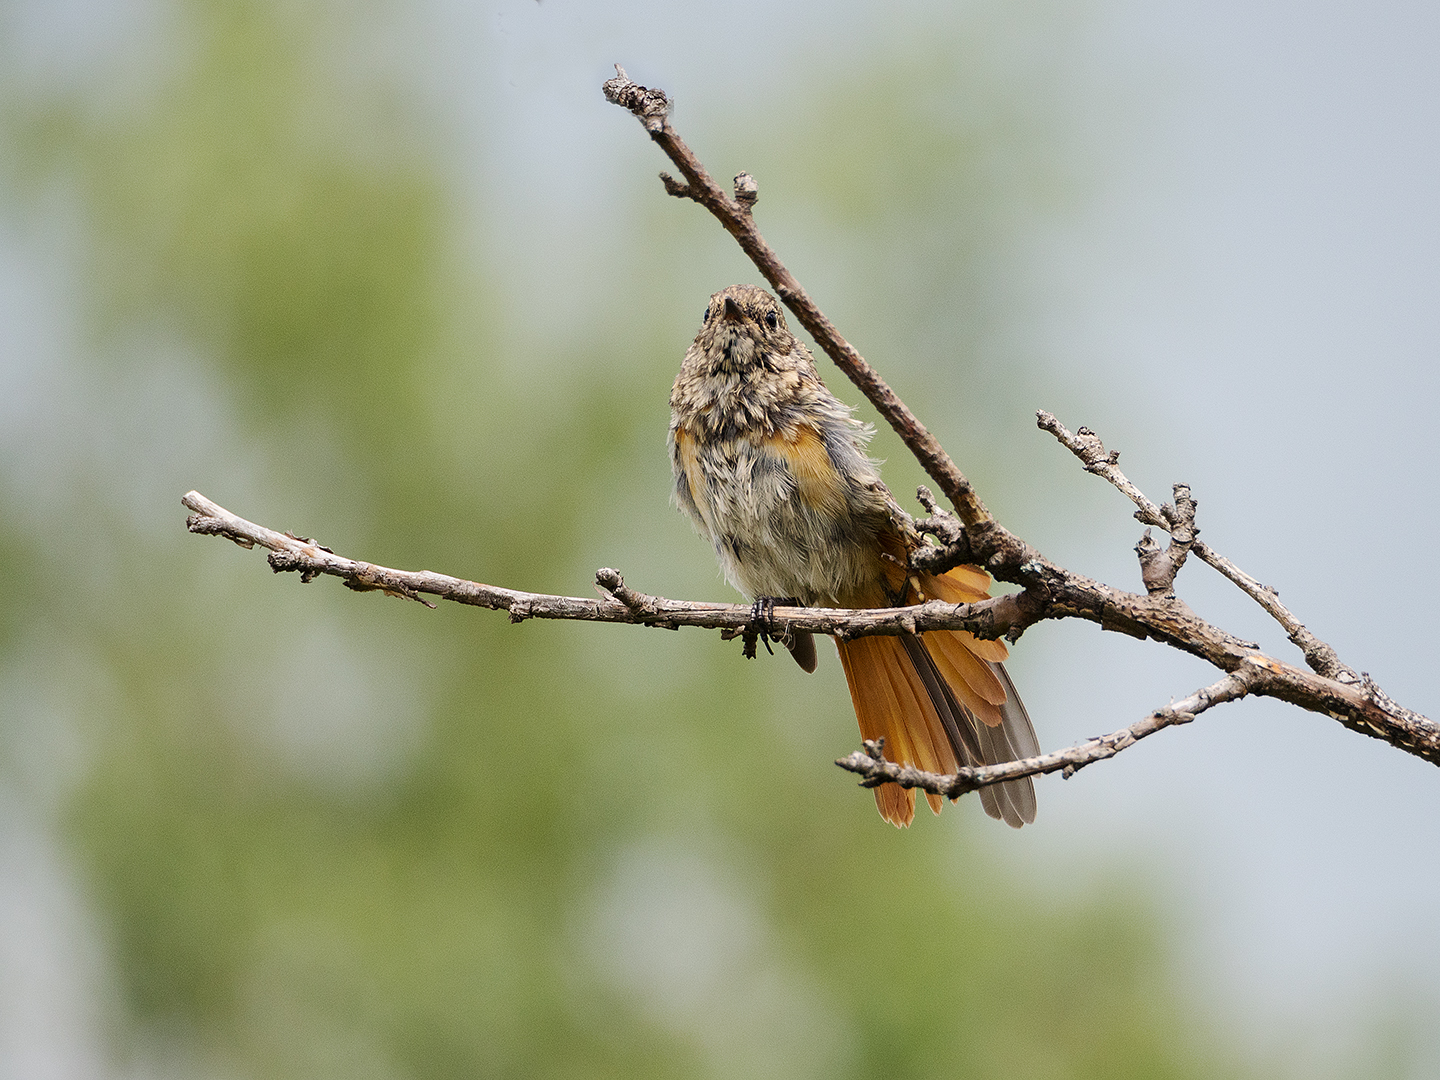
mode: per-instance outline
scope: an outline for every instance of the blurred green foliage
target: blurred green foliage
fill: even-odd
[[[771,1075],[1159,1078],[1230,1075],[1224,1043],[1188,1020],[1162,960],[1154,914],[1125,890],[1039,901],[989,863],[971,831],[990,826],[966,803],[900,834],[827,762],[856,737],[834,663],[810,681],[780,662],[748,664],[712,637],[572,625],[509,625],[495,614],[411,605],[268,577],[257,557],[210,540],[179,538],[178,489],[137,538],[118,521],[101,589],[64,623],[106,686],[86,699],[86,765],[64,817],[113,953],[122,1004],[116,1051],[210,1075],[379,1077]],[[505,315],[502,252],[476,270],[453,247],[459,211],[451,179],[393,73],[338,65],[336,43],[366,10],[234,0],[181,2],[149,84],[117,103],[76,95],[11,102],[7,134],[24,165],[14,190],[63,190],[83,224],[84,289],[100,383],[138,379],[144,342],[179,337],[206,385],[231,403],[267,498],[293,515],[281,522],[248,505],[231,508],[272,524],[302,527],[360,557],[536,588],[583,589],[585,565],[607,536],[619,551],[676,548],[682,584],[715,590],[708,554],[666,507],[665,395],[692,319],[639,306],[626,333],[573,342],[569,364],[497,361],[528,339]],[[939,135],[908,96],[946,73],[899,68],[844,110],[858,156],[905,160],[904,183],[860,191],[818,182],[813,197],[840,216],[961,189],[980,199],[972,166],[984,147]],[[51,560],[48,581],[62,589],[56,556],[29,547],[0,566]],[[0,621],[0,646],[15,646],[14,607]],[[640,522],[619,523],[615,506],[643,506]],[[157,569],[147,529],[174,559]]]

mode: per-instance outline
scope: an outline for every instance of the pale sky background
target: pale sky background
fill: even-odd
[[[1036,228],[1021,275],[1034,316],[1015,351],[1037,367],[1021,376],[1038,407],[1098,430],[1152,499],[1181,479],[1193,485],[1205,539],[1280,593],[1305,622],[1405,706],[1440,716],[1440,675],[1429,614],[1440,601],[1436,575],[1422,568],[1440,524],[1433,493],[1440,292],[1440,6],[1412,2],[1192,3],[1095,3],[1069,38],[1067,130],[1085,189],[1075,208]],[[1322,1064],[1367,1040],[1387,1019],[1440,1031],[1439,774],[1430,766],[1315,716],[1268,702],[1225,707],[1066,781],[1041,781],[1041,822],[1024,832],[987,831],[991,848],[1044,891],[1079,887],[1093,868],[1124,869],[1162,894],[1175,953],[1198,1007],[1213,1010],[1260,1052],[1304,1038]],[[669,4],[435,0],[403,37],[433,73],[428,83],[458,119],[454,154],[486,204],[486,241],[517,248],[514,295],[545,292],[547,331],[560,335],[606,301],[606,249],[639,199],[664,199],[654,174],[666,164],[635,123],[599,98],[611,62],[677,97],[676,124],[720,177],[748,164],[707,154],[706,119],[722,109],[748,109],[764,125],[778,69],[838,69],[883,41],[905,40],[934,16],[926,3]],[[89,916],[47,822],[47,787],[8,782],[0,812],[0,1075],[102,1076],[103,965],[85,946]],[[23,238],[0,233],[0,468],[7,491],[47,524],[35,432],[102,406],[69,368],[64,278]],[[1013,668],[1048,749],[1127,723],[1216,676],[1164,650],[1068,623],[1034,630],[1017,650]],[[1023,410],[985,418],[984,430],[1028,463],[1023,490],[981,493],[1010,525],[1067,567],[1137,588],[1128,504],[1042,436]],[[143,2],[11,3],[38,56],[84,58],[152,14]],[[1197,610],[1293,659],[1294,651],[1207,568],[1193,561],[1180,578],[1181,593]],[[864,284],[864,266],[801,275],[823,308]],[[148,408],[206,410],[211,388],[138,389]],[[136,464],[135,489],[172,483],[171,471]],[[1440,1040],[1430,1035],[1425,1059],[1440,1076]]]

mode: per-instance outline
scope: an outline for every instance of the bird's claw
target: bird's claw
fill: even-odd
[[[789,633],[777,629],[774,618],[774,609],[778,603],[785,606],[799,606],[799,601],[795,598],[757,597],[752,604],[751,621],[743,633],[744,647],[743,655],[748,659],[755,659],[758,653],[757,643],[764,643],[768,654],[773,655],[772,640],[788,646]]]

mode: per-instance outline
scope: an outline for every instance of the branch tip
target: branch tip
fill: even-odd
[[[696,200],[696,196],[691,185],[677,180],[667,172],[663,171],[658,174],[667,193],[674,197]]]
[[[607,100],[629,110],[653,136],[663,130],[672,103],[663,90],[648,88],[633,82],[620,64],[615,64],[616,76],[605,81],[602,86],[602,91]]]

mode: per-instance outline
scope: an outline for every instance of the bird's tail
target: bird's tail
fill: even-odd
[[[980,640],[963,631],[937,631],[919,635],[874,635],[837,643],[863,739],[884,738],[886,759],[936,773],[953,773],[957,767],[999,763],[1040,753],[1030,719],[1001,662],[1008,654],[1002,642]],[[952,603],[974,602],[988,595],[989,577],[975,568],[961,567],[941,576],[919,575],[914,600],[939,599]],[[985,812],[1015,827],[1034,821],[1036,806],[1033,785],[1028,777],[978,790]],[[907,826],[914,818],[914,792],[888,783],[874,789],[880,815],[897,826]],[[926,793],[933,812],[940,812],[942,797]]]

